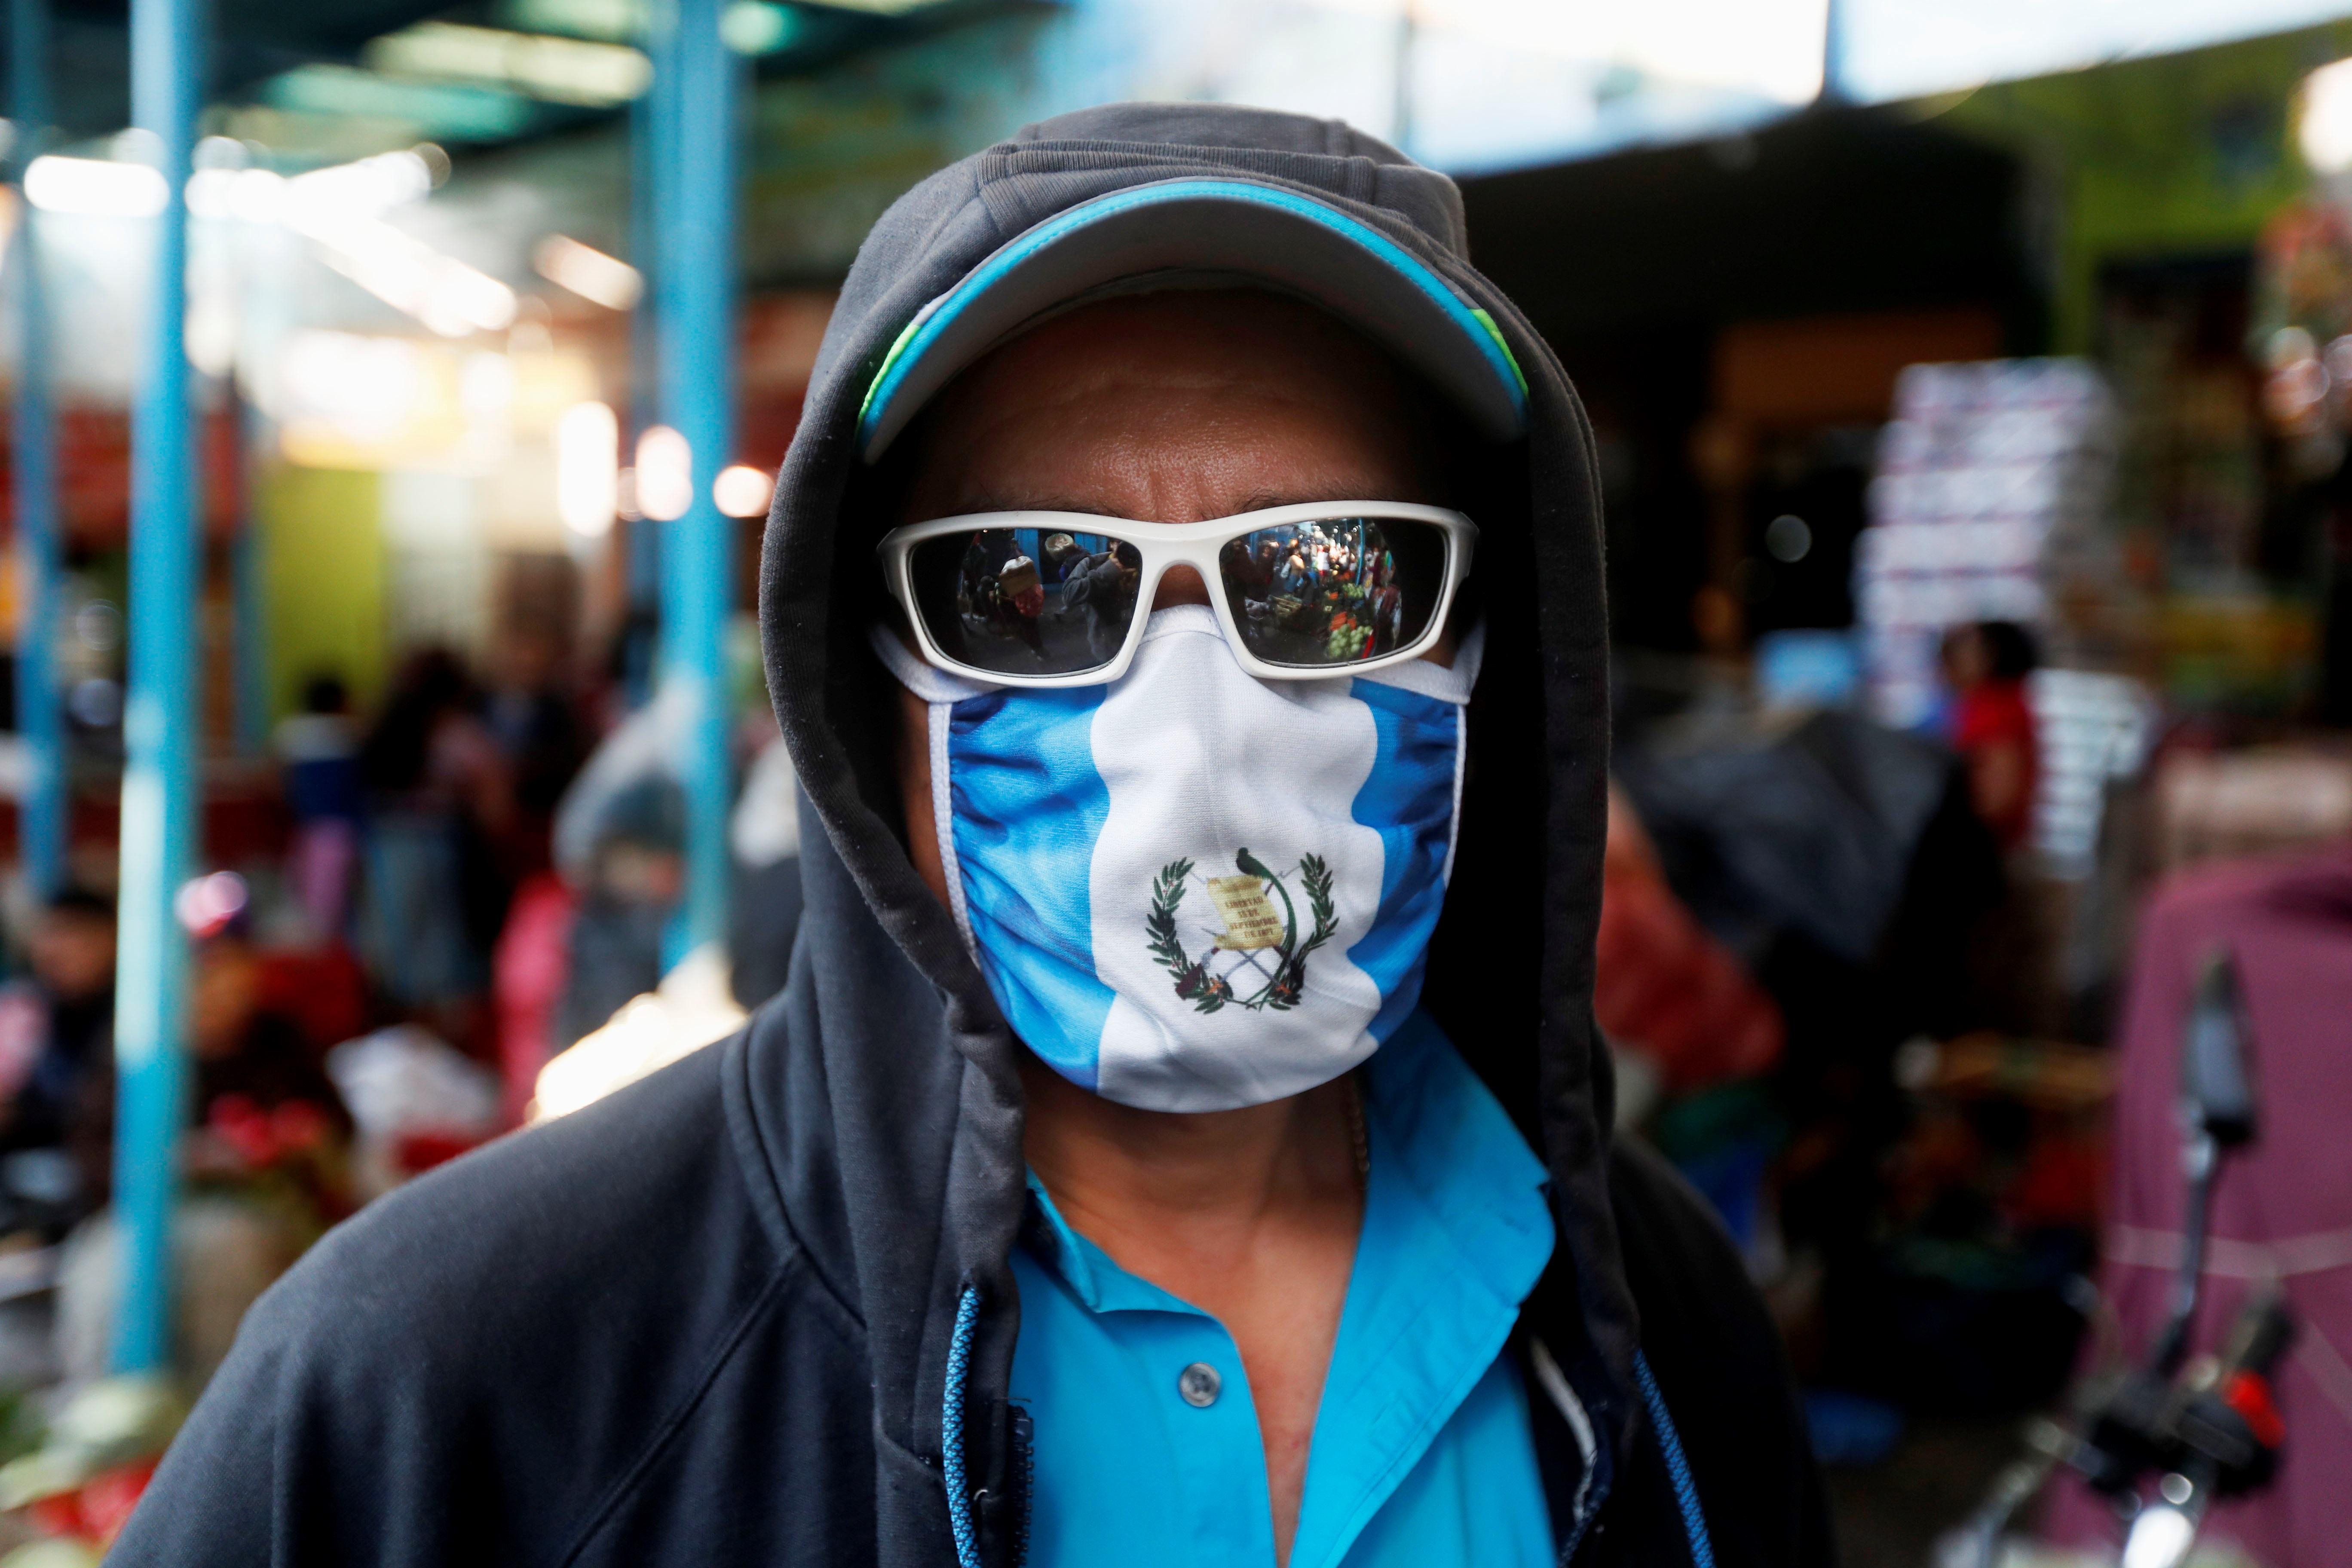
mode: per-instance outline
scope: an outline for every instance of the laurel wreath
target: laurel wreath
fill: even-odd
[[[1236,870],[1270,883],[1286,909],[1286,929],[1272,977],[1260,989],[1247,996],[1238,995],[1228,982],[1207,970],[1214,950],[1195,960],[1186,951],[1178,931],[1177,918],[1195,863],[1188,857],[1167,864],[1155,879],[1150,909],[1144,921],[1149,948],[1155,960],[1173,976],[1175,994],[1206,1015],[1231,1005],[1250,1010],[1287,1010],[1301,1000],[1307,959],[1337,932],[1333,874],[1321,856],[1303,855],[1297,868],[1313,921],[1304,942],[1298,940],[1297,911],[1284,879],[1243,847],[1236,856]]]

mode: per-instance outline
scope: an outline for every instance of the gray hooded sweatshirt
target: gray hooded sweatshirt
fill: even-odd
[[[803,788],[805,911],[786,987],[741,1033],[570,1118],[512,1136],[425,1175],[332,1232],[257,1305],[109,1561],[121,1568],[777,1565],[1013,1566],[1024,1552],[1029,1417],[1005,1397],[1021,1312],[1008,1257],[1024,1213],[1023,1107],[1014,1042],[952,922],[909,863],[894,765],[896,689],[867,649],[882,529],[853,445],[861,397],[915,312],[1015,236],[1076,203],[1129,186],[1205,175],[1255,181],[1331,203],[1412,252],[1493,319],[1528,380],[1528,435],[1492,454],[1476,509],[1488,645],[1475,701],[1455,871],[1431,953],[1423,1002],[1546,1162],[1559,1245],[1521,1315],[1537,1445],[1563,1563],[1811,1566],[1832,1555],[1802,1422],[1776,1335],[1730,1244],[1697,1198],[1655,1158],[1612,1136],[1612,1073],[1591,1010],[1609,740],[1600,506],[1589,425],[1556,359],[1509,301],[1472,269],[1453,184],[1339,123],[1220,106],[1123,105],[1049,120],[929,177],[886,213],[860,250],[826,335],[766,528],[761,604],[769,686]],[[1652,1391],[1670,1408],[1676,1441],[1652,1416]]]

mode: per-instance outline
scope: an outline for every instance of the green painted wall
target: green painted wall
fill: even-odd
[[[2308,177],[2293,141],[2294,94],[2310,69],[2352,55],[2352,21],[2175,54],[1986,87],[1915,107],[1954,130],[2007,147],[2024,157],[2038,184],[2034,238],[2051,264],[2053,349],[2083,353],[2093,345],[2098,268],[2113,260],[2181,258],[2247,248],[2273,213],[2304,192]]]
[[[260,476],[257,510],[262,533],[264,599],[268,607],[266,656],[272,717],[295,710],[303,681],[317,673],[339,673],[352,691],[355,710],[366,710],[382,689],[386,675],[385,564],[379,515],[379,476],[371,472],[278,466]]]

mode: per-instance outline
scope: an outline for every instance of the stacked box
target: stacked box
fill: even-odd
[[[2092,873],[2108,784],[2135,775],[2144,763],[2157,730],[2158,710],[2152,695],[2137,681],[2121,675],[2047,668],[2036,671],[2029,681],[2029,700],[2035,721],[2039,768],[2032,837],[2046,872],[2064,879],[2081,879]]]
[[[1870,705],[1882,721],[1908,729],[1931,719],[1940,700],[1937,651],[1948,626],[1972,621],[2010,619],[2050,633],[2053,610],[2070,581],[2113,573],[2113,543],[2103,522],[2115,465],[2116,422],[2111,396],[2097,373],[2082,359],[2049,358],[1910,366],[1897,380],[1895,419],[1885,429],[1869,500],[1870,524],[1856,540],[1854,585]]]

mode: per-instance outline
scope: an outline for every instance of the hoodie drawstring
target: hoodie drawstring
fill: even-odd
[[[967,1480],[964,1447],[965,1394],[980,1301],[978,1287],[967,1286],[961,1296],[946,1365],[942,1436],[942,1470],[959,1568],[982,1568]]]
[[[1636,1351],[1634,1368],[1650,1418],[1659,1439],[1683,1521],[1694,1568],[1714,1568],[1711,1542],[1700,1505],[1695,1481],[1670,1414],[1644,1354]]]

